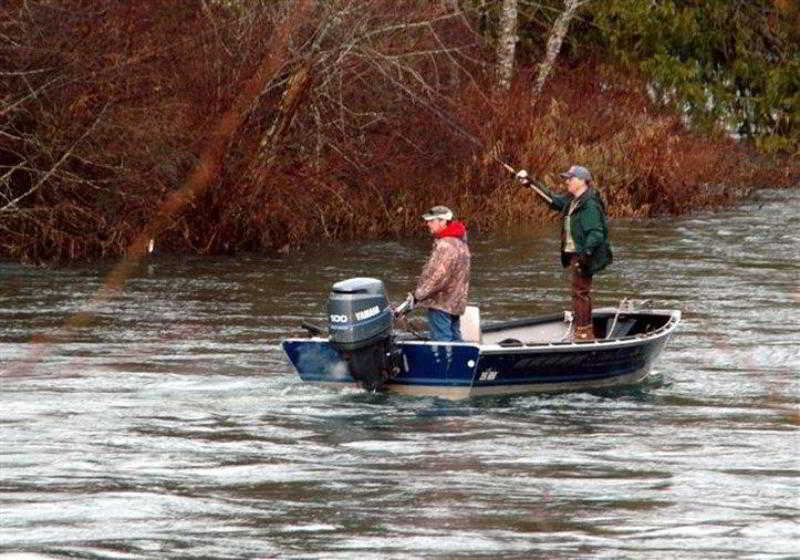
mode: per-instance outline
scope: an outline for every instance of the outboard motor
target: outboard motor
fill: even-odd
[[[371,391],[380,390],[385,382],[399,372],[400,352],[392,345],[392,330],[393,314],[386,295],[382,281],[371,278],[352,278],[334,284],[328,301],[329,329],[331,343],[339,352],[348,364],[351,376],[366,389]]]

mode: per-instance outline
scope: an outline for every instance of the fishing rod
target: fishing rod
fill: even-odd
[[[494,149],[488,150],[489,155],[499,164],[513,175],[523,185],[529,187],[537,194],[549,204],[553,202],[552,198],[541,185],[537,185],[535,179],[529,176],[525,170],[518,171],[499,158]],[[486,145],[476,137],[468,132],[437,108],[429,104],[424,104],[444,122],[457,132],[472,142],[482,150],[486,150]]]
[[[553,200],[551,196],[544,191],[540,186],[536,184],[534,179],[528,176],[527,171],[523,170],[518,171],[514,170],[511,166],[500,160],[494,155],[495,160],[518,179],[522,184],[528,186],[549,204],[552,204]]]

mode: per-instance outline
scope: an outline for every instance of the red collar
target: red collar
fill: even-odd
[[[435,234],[437,239],[448,237],[453,237],[458,238],[462,240],[466,240],[466,227],[462,222],[458,221],[451,221],[447,226]]]

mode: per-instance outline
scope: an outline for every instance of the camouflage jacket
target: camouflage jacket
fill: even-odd
[[[424,267],[413,295],[420,306],[438,309],[454,315],[460,315],[464,312],[467,302],[470,272],[470,252],[466,242],[466,230],[461,222],[451,222],[446,230],[439,234],[434,242],[432,253]]]

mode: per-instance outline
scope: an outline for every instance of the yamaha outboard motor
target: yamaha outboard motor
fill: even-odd
[[[368,390],[372,391],[381,389],[386,380],[394,376],[399,370],[400,352],[392,347],[392,310],[389,305],[382,281],[371,278],[352,278],[334,284],[328,301],[329,329],[331,343],[348,363],[351,376]]]

